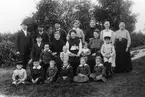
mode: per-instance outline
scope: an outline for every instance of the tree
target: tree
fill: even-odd
[[[94,17],[95,15],[96,21],[97,19],[99,23],[102,24],[107,20],[110,21],[112,29],[115,30],[119,29],[118,28],[119,22],[123,21],[124,23],[125,21],[126,25],[127,31],[128,29],[131,33],[135,28],[136,18],[136,14],[133,14],[131,10],[131,9],[133,2],[130,0],[98,0],[98,2],[99,4],[95,6]]]

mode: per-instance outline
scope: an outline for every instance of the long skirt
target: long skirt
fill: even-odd
[[[74,78],[74,82],[80,82],[81,83],[89,81],[89,77],[87,76],[75,76]]]
[[[129,49],[126,53],[127,41],[127,39],[121,38],[123,39],[116,39],[115,43],[116,57],[116,64],[115,71],[116,73],[123,72],[128,72],[132,70],[132,65],[130,51]]]
[[[80,58],[78,57],[69,57],[69,61],[71,66],[72,66],[74,75],[76,75],[77,67],[79,66],[80,62]]]

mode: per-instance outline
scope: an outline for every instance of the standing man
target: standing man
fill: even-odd
[[[30,32],[27,31],[28,26],[27,25],[25,22],[22,22],[21,26],[22,28],[22,30],[17,33],[16,40],[16,47],[17,53],[16,54],[20,55],[20,59],[23,63],[23,68],[26,69],[28,62],[31,50],[32,45],[32,41]]]
[[[54,39],[54,34],[55,32],[59,32],[60,34],[60,39],[64,41],[65,43],[66,41],[66,35],[67,37],[66,31],[61,28],[60,22],[56,22],[54,26],[55,27],[53,32],[52,33],[50,37],[50,39],[51,43]]]
[[[42,43],[46,44],[49,43],[49,38],[47,33],[45,32],[44,31],[43,25],[42,27],[41,25],[37,27],[39,28],[37,29],[38,31],[37,36],[40,36],[42,39]]]

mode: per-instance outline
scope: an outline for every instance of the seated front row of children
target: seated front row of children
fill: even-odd
[[[96,81],[101,80],[105,82],[106,82],[106,78],[105,77],[106,73],[106,69],[102,63],[101,62],[102,60],[100,56],[97,56],[95,60],[96,61],[96,65],[94,66],[94,70],[91,74],[90,69],[90,68],[88,64],[86,63],[86,59],[85,57],[81,57],[80,60],[80,64],[77,69],[76,76],[73,75],[73,69],[70,65],[68,61],[64,61],[60,72],[59,73],[55,62],[56,61],[50,60],[46,75],[45,76],[44,69],[40,64],[39,60],[34,60],[33,62],[33,66],[31,70],[30,76],[27,77],[27,75],[26,70],[22,68],[22,63],[20,62],[17,63],[16,68],[17,66],[16,70],[14,70],[12,78],[13,79],[13,83],[12,84],[16,85],[28,83],[28,82],[34,84],[52,83],[53,82],[62,83],[62,82],[66,83],[75,82],[88,82],[90,79]]]

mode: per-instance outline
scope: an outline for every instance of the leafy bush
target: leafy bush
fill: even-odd
[[[144,34],[140,32],[136,33],[132,33],[131,36],[132,41],[131,48],[134,48],[140,46],[145,45],[145,34]]]
[[[9,66],[13,65],[17,58],[17,56],[15,54],[16,50],[15,52],[15,46],[14,42],[15,38],[14,40],[15,34],[1,34],[0,37],[1,37],[0,48],[0,66],[3,67]],[[9,38],[6,36],[11,36]]]

